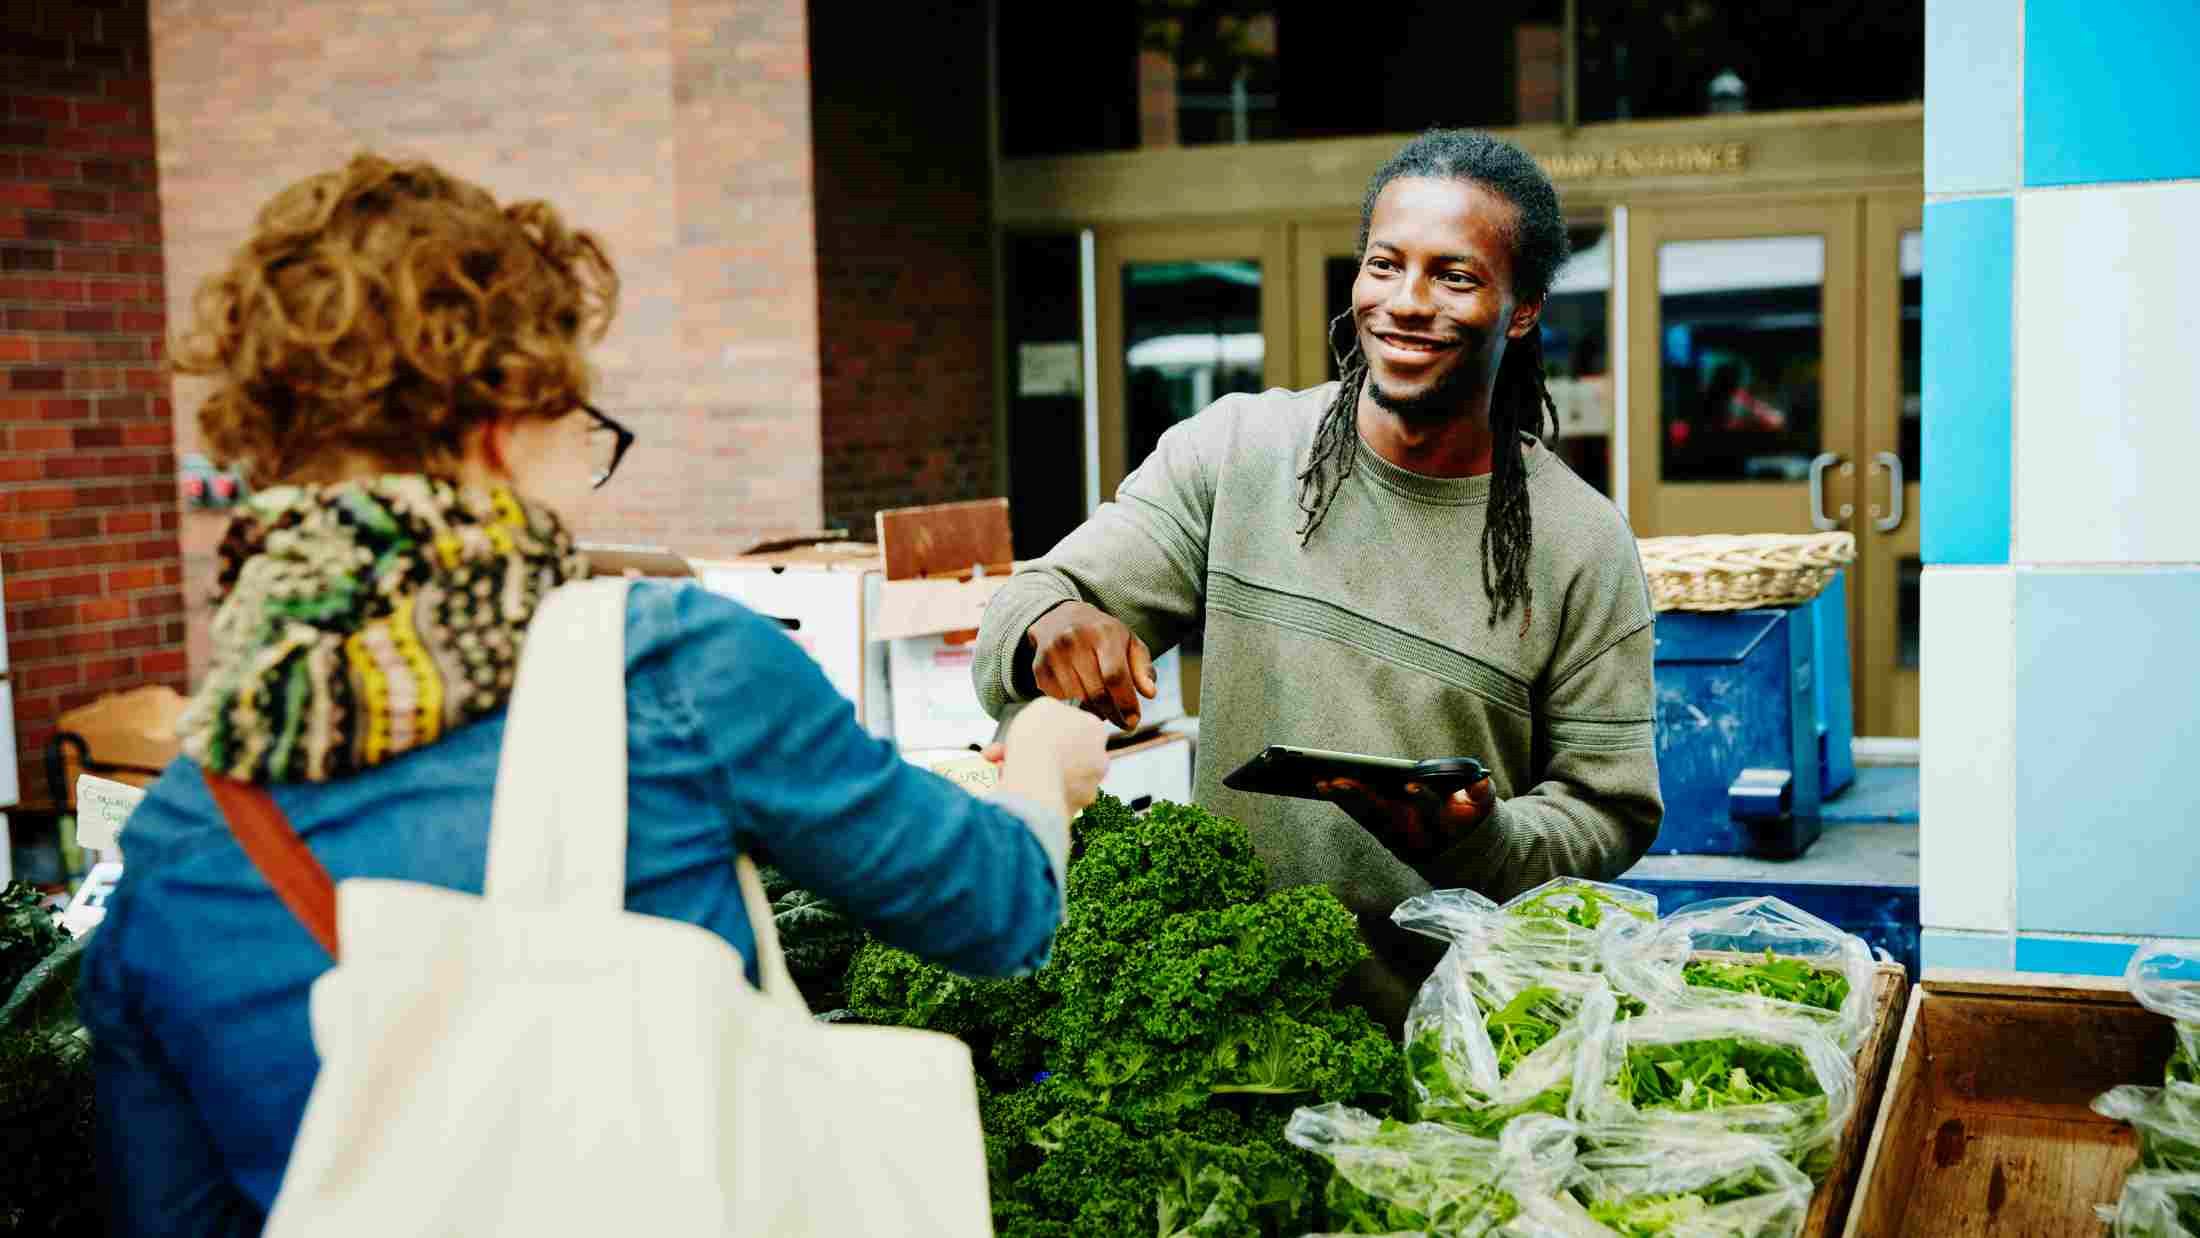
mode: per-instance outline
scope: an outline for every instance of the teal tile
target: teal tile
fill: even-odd
[[[2190,0],[2027,0],[2024,11],[2024,184],[2033,186],[2176,179],[2200,177],[2200,124],[2196,124],[2192,69],[2200,48],[2200,5]],[[1928,76],[1928,127],[1935,102]]]
[[[1922,358],[1923,392],[1921,531],[1924,562],[1933,565],[2007,564],[2011,540],[2013,199],[1998,197],[1926,205]]]
[[[2018,971],[2120,977],[2137,949],[2136,943],[2069,938],[2040,938],[2019,935],[2015,943],[2015,963]]]

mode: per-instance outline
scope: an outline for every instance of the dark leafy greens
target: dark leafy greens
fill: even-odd
[[[1638,1109],[1666,1109],[1683,1112],[1705,1112],[1745,1105],[1805,1102],[1823,1098],[1824,1091],[1806,1057],[1792,1046],[1731,1037],[1630,1046],[1614,1084],[1621,1098]]]

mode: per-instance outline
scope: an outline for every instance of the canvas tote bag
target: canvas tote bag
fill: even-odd
[[[626,912],[625,581],[568,585],[548,598],[529,628],[503,739],[482,897],[400,880],[351,879],[334,888],[269,798],[244,784],[208,779],[240,839],[283,898],[339,961],[312,988],[309,1017],[321,1066],[266,1233],[276,1238],[423,1235],[913,1235],[961,1238],[991,1233],[972,1059],[962,1043],[937,1033],[814,1022],[787,973],[759,876],[747,857],[737,860],[738,882],[756,939],[762,990],[748,984],[738,952],[700,926]]]

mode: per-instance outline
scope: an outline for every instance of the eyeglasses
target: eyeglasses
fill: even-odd
[[[593,405],[584,404],[580,407],[594,423],[590,430],[591,445],[600,466],[591,479],[594,488],[601,488],[609,481],[623,458],[635,441],[634,433]]]

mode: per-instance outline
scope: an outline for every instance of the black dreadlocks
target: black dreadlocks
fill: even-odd
[[[1403,178],[1455,179],[1482,184],[1511,202],[1518,213],[1512,232],[1514,293],[1519,302],[1542,299],[1568,253],[1568,237],[1554,186],[1530,156],[1510,143],[1474,130],[1436,130],[1413,140],[1375,174],[1363,202],[1359,249],[1364,256],[1375,202],[1390,182]],[[1490,502],[1483,537],[1482,581],[1492,602],[1491,625],[1520,605],[1523,632],[1532,617],[1533,598],[1527,575],[1533,530],[1520,437],[1558,433],[1556,406],[1546,388],[1539,329],[1506,346],[1490,406],[1491,431],[1496,441]],[[1341,382],[1335,399],[1318,428],[1309,462],[1299,475],[1302,546],[1310,540],[1352,467],[1357,445],[1356,412],[1368,371],[1354,328],[1348,346],[1336,355]],[[1333,353],[1337,326],[1352,319],[1349,309],[1330,325]]]

